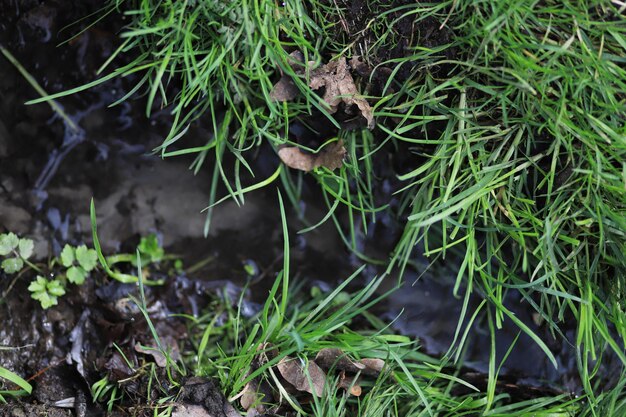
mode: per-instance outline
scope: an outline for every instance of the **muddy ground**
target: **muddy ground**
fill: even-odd
[[[216,208],[208,238],[203,234],[210,182],[208,168],[195,175],[189,170],[190,159],[162,160],[150,152],[163,138],[168,128],[168,115],[164,110],[146,121],[141,98],[111,109],[107,105],[124,94],[131,80],[110,82],[91,91],[59,101],[80,129],[73,131],[45,104],[24,107],[23,103],[38,96],[12,64],[0,57],[0,232],[10,231],[35,239],[37,260],[43,262],[59,253],[64,244],[91,243],[88,202],[94,197],[103,252],[133,252],[141,236],[156,232],[168,253],[179,254],[185,266],[206,263],[189,274],[180,272],[163,287],[148,290],[150,313],[161,333],[179,341],[183,350],[186,327],[172,313],[197,315],[225,290],[236,296],[247,278],[243,263],[257,265],[260,277],[245,294],[248,315],[255,313],[282,262],[282,239],[275,187],[250,194],[241,208],[229,200]],[[0,273],[0,365],[27,378],[34,386],[33,395],[0,406],[0,415],[101,415],[105,409],[92,401],[89,386],[107,374],[124,372],[112,344],[125,348],[150,343],[150,335],[139,315],[125,300],[136,288],[99,277],[68,293],[57,306],[44,312],[25,290],[32,276],[24,275],[15,280]],[[99,2],[26,1],[0,0],[0,41],[50,93],[94,80],[96,69],[117,45],[116,31],[123,23],[118,17],[105,20],[72,41],[56,46],[77,29],[58,30],[97,9]],[[423,269],[409,271],[403,289],[392,295],[376,312],[393,323],[396,332],[420,338],[425,353],[441,356],[452,339],[462,304],[451,292],[456,273],[454,262],[432,266],[426,258],[417,259]],[[575,392],[580,389],[573,345],[554,341],[543,328],[538,328],[528,306],[511,297],[510,306],[523,321],[544,336],[559,362],[559,370],[554,369],[539,348],[523,334],[502,372],[502,382],[523,399],[539,393]],[[292,233],[292,267],[298,278],[309,282],[322,281],[330,288],[361,264],[345,249],[331,225],[301,236],[294,233],[304,225],[290,209],[289,222]],[[474,329],[462,376],[479,387],[486,382],[489,341],[488,331],[478,322]],[[312,190],[303,205],[309,218],[317,221],[325,211]],[[199,120],[189,132],[185,147],[206,138],[208,121]],[[513,326],[497,334],[500,358],[516,335]],[[280,163],[271,150],[264,150],[257,161],[260,170]],[[398,237],[389,233],[384,240],[365,238],[367,246],[381,253],[389,249],[376,244],[392,242]],[[135,402],[126,411],[137,412],[143,401],[141,381],[137,381]],[[74,397],[70,408],[57,407],[55,402]],[[366,280],[381,272],[370,266],[362,280]],[[358,23],[363,18],[355,8],[351,15]],[[573,341],[575,330],[565,329],[566,336]],[[395,277],[390,277],[388,287],[395,285]]]

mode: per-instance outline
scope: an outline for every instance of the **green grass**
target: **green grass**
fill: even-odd
[[[0,367],[0,403],[6,404],[5,396],[8,397],[16,397],[28,395],[32,392],[32,385],[21,377],[13,372],[1,366]],[[8,381],[9,385],[4,387],[4,381]],[[11,348],[0,346],[0,349],[9,349]]]
[[[592,412],[591,399],[585,396],[576,398],[564,395],[515,402],[499,388],[489,392],[482,392],[458,376],[458,370],[420,352],[418,342],[390,332],[388,326],[367,312],[386,295],[377,291],[381,278],[372,279],[365,287],[352,293],[347,292],[347,287],[360,277],[362,267],[335,289],[327,293],[315,289],[308,293],[290,279],[289,242],[283,209],[283,227],[285,250],[283,270],[278,274],[263,307],[256,316],[246,320],[242,314],[243,297],[233,301],[225,294],[214,299],[201,317],[187,317],[189,337],[183,349],[183,359],[177,364],[168,357],[169,391],[164,391],[159,398],[147,398],[146,408],[159,415],[169,415],[173,409],[177,391],[183,384],[183,375],[217,377],[220,386],[233,405],[238,407],[241,394],[247,384],[254,379],[265,382],[273,391],[282,393],[281,405],[266,399],[264,403],[269,410],[280,405],[301,415],[325,417],[334,416],[508,416],[568,416]],[[351,359],[378,358],[385,361],[385,369],[376,377],[364,379],[362,396],[354,397],[336,385],[338,374],[329,371],[322,397],[294,395],[279,374],[276,365],[287,356],[299,358],[303,361],[312,360],[321,349],[339,348]],[[123,387],[103,379],[93,386],[94,395],[111,409],[117,406],[123,407],[126,395]],[[593,400],[599,410],[617,410],[622,407],[621,385]],[[140,280],[140,297],[135,300],[152,330],[151,319],[147,313]],[[158,383],[154,367],[144,366],[142,370]],[[267,361],[258,362],[262,354],[268,354]],[[158,346],[158,335],[152,331]]]
[[[414,268],[421,256],[459,264],[454,294],[465,299],[464,317],[486,317],[495,335],[506,320],[514,322],[552,358],[548,344],[512,314],[504,301],[508,292],[519,292],[557,339],[563,338],[560,327],[566,320],[576,320],[579,370],[590,402],[611,403],[593,369],[605,350],[611,350],[625,364],[624,290],[626,273],[626,23],[618,2],[534,0],[479,1],[453,0],[431,3],[364,2],[366,19],[355,15],[342,1],[324,2],[241,0],[229,3],[202,1],[145,1],[110,2],[110,11],[124,12],[130,21],[121,35],[122,45],[103,67],[103,78],[73,90],[42,98],[46,100],[85,89],[114,77],[135,75],[137,83],[122,100],[138,94],[146,97],[148,116],[157,106],[172,109],[172,129],[157,150],[164,158],[193,152],[196,172],[211,153],[215,155],[209,207],[220,200],[218,183],[224,184],[228,196],[243,204],[245,193],[280,179],[289,201],[296,206],[309,175],[318,183],[329,211],[322,219],[307,219],[313,225],[332,220],[345,244],[364,261],[388,264],[389,270]],[[339,125],[324,108],[320,98],[307,87],[306,75],[295,75],[289,53],[295,49],[319,65],[337,57],[360,55],[375,69],[368,79],[356,79],[362,91],[382,73],[386,77],[379,87],[366,91],[378,124],[374,130],[338,130],[337,137],[345,142],[350,157],[342,169],[333,173],[321,167],[310,175],[279,168],[268,178],[255,177],[251,162],[260,143],[283,144],[291,122],[317,111],[332,124]],[[359,248],[358,237],[382,217],[390,215],[402,224],[403,233],[389,259],[374,259]],[[280,72],[291,74],[302,94],[299,100],[286,103],[273,102],[268,95]],[[283,297],[273,315],[268,310],[251,333],[275,338],[288,320]],[[204,115],[213,125],[213,134],[202,147],[185,149],[184,135],[191,122]],[[460,326],[448,356],[458,358],[469,330]],[[476,311],[468,310],[469,293],[478,293],[487,301]],[[394,203],[376,194],[386,181],[393,186]],[[493,389],[485,401],[492,414],[500,407]],[[401,25],[411,21],[413,36],[407,39]],[[284,270],[282,296],[287,298],[288,268]],[[243,358],[227,366],[240,371],[246,366]],[[117,56],[131,57],[128,64],[115,66]],[[230,389],[241,387],[224,376],[221,381]],[[236,157],[230,166],[223,157],[227,151]],[[494,356],[490,368],[493,379],[497,368]],[[291,347],[288,337],[277,342]],[[398,170],[387,167],[398,161]]]

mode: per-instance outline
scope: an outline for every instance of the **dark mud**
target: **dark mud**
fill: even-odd
[[[93,196],[98,214],[99,237],[106,253],[133,251],[141,236],[157,232],[168,253],[180,253],[185,268],[203,263],[190,274],[180,273],[163,287],[147,289],[147,307],[158,331],[173,351],[185,351],[186,325],[179,319],[170,318],[172,313],[197,315],[225,291],[236,300],[248,276],[242,265],[254,265],[258,272],[244,299],[246,315],[255,314],[282,263],[282,232],[274,187],[247,196],[242,208],[230,200],[216,207],[209,235],[204,237],[205,214],[210,184],[209,172],[202,170],[195,176],[189,171],[190,159],[161,160],[150,153],[168,130],[167,112],[161,112],[146,120],[142,100],[112,108],[106,106],[128,90],[123,80],[104,84],[88,92],[59,101],[79,128],[76,132],[56,116],[48,105],[24,106],[24,102],[38,96],[9,62],[0,56],[0,228],[0,232],[11,231],[36,240],[36,257],[40,262],[58,254],[65,243],[91,242],[89,202]],[[13,281],[0,274],[0,365],[28,378],[34,386],[34,394],[1,408],[3,415],[96,415],[104,413],[104,406],[92,402],[89,387],[106,375],[117,381],[131,379],[124,387],[138,407],[145,402],[146,380],[133,380],[113,344],[133,363],[158,362],[158,358],[135,350],[137,344],[150,346],[152,338],[144,320],[129,299],[136,288],[97,277],[65,295],[58,306],[44,312],[28,295],[28,276]],[[95,79],[95,71],[116,45],[115,31],[123,22],[105,20],[72,41],[57,47],[69,35],[58,30],[97,9],[99,2],[86,2],[68,7],[68,2],[0,1],[0,43],[16,56],[28,71],[51,93]],[[425,258],[418,259],[421,270],[410,272],[403,288],[392,295],[379,311],[401,333],[419,337],[427,354],[442,355],[452,341],[463,301],[451,295],[457,271],[454,260],[432,264]],[[504,390],[522,399],[548,393],[576,391],[580,388],[573,344],[554,341],[550,346],[560,365],[556,371],[536,345],[522,334],[503,370]],[[299,279],[325,281],[331,288],[361,263],[347,252],[330,224],[306,235],[292,234],[292,267]],[[462,376],[478,386],[486,380],[490,340],[484,324],[479,319],[472,330]],[[391,218],[380,220],[360,242],[365,252],[381,257],[390,252],[401,230]],[[536,324],[528,305],[511,297],[510,306],[519,317],[550,344],[553,339],[545,328]],[[397,49],[377,58],[385,61],[405,52],[415,24],[400,19]],[[418,32],[420,42],[448,42],[450,34],[432,31],[435,23],[426,19]],[[316,222],[325,214],[312,185],[304,205],[307,217]],[[511,324],[497,334],[498,358],[502,358],[518,331]],[[349,23],[356,27],[364,22],[366,2],[353,2],[347,6]],[[257,163],[259,172],[273,172],[278,161],[273,153],[262,149]],[[184,145],[201,141],[209,134],[201,119],[190,131]],[[383,177],[394,178],[394,167],[382,162],[377,168]],[[293,232],[302,226],[296,214],[289,212],[289,223]],[[170,387],[160,386],[154,396],[170,394]],[[571,340],[575,329],[565,329],[566,336]],[[367,275],[373,277],[378,271],[370,266]],[[168,271],[156,269],[153,274],[165,276]],[[389,198],[389,192],[381,191],[380,199]],[[389,278],[389,287],[395,284],[394,276]]]
[[[387,2],[372,2],[365,0],[338,0],[327,2],[329,7],[334,7],[341,11],[340,17],[333,27],[336,39],[341,39],[343,45],[352,45],[353,53],[359,56],[370,67],[381,66],[379,70],[373,72],[372,77],[375,93],[381,89],[393,72],[395,72],[394,79],[397,83],[401,83],[419,71],[425,70],[437,72],[443,68],[439,66],[429,66],[421,59],[406,60],[406,57],[417,53],[418,48],[427,48],[435,50],[439,47],[453,43],[454,32],[444,24],[445,16],[426,15],[412,12],[414,2],[407,0],[399,0]],[[431,59],[453,58],[456,53],[456,48],[446,48],[440,55],[434,54]],[[403,62],[399,69],[393,61],[401,58]],[[367,50],[367,56],[363,55]]]

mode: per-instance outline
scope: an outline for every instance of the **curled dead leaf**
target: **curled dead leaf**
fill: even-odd
[[[353,106],[357,107],[361,115],[365,120],[368,129],[373,129],[375,125],[372,109],[369,104],[358,91],[345,56],[314,69],[315,61],[308,61],[305,66],[303,54],[292,51],[291,55],[293,59],[292,67],[297,74],[308,72],[309,87],[314,90],[324,88],[322,100],[327,104],[329,113],[333,114],[337,112],[341,103],[345,103],[345,109],[349,109]],[[283,73],[280,80],[275,84],[270,92],[270,99],[281,101],[289,101],[298,97],[299,91],[292,78],[288,75]],[[367,72],[367,65],[360,62],[355,56],[351,61],[352,66],[359,74]]]
[[[364,358],[359,361],[365,368],[362,373],[368,375],[377,376],[384,369],[385,365],[385,361],[381,359],[375,358]]]
[[[318,154],[313,154],[307,153],[295,146],[290,146],[284,147],[278,150],[278,154],[283,163],[289,167],[307,172],[319,167],[325,167],[331,170],[339,169],[343,164],[343,160],[347,152],[341,140],[327,144]]]
[[[310,393],[315,395],[321,397],[323,393],[326,380],[326,375],[322,369],[312,360],[307,362],[306,367],[299,358],[292,358],[287,356],[276,365],[283,378],[298,390]]]
[[[134,348],[136,352],[144,354],[151,355],[158,366],[164,368],[167,364],[167,358],[161,350],[153,344],[152,346],[146,346],[136,343]],[[161,337],[161,342],[162,342],[169,355],[170,360],[175,361],[173,362],[180,360],[180,353],[177,340],[170,336]]]
[[[345,57],[344,57],[311,71],[309,86],[314,90],[324,87],[323,101],[328,104],[330,113],[335,113],[338,109],[340,103],[343,102],[347,107],[356,105],[367,122],[367,128],[371,130],[375,124],[372,110],[369,104],[359,93],[357,89],[353,78],[349,70]]]
[[[345,371],[341,371],[338,382],[338,386],[348,391],[352,395],[356,396],[360,396],[362,392],[361,383],[361,378],[358,376],[350,376],[346,375]]]
[[[299,91],[293,80],[288,75],[283,75],[279,81],[275,84],[270,92],[270,98],[274,100],[281,101],[290,101],[294,99],[299,95]]]
[[[266,411],[264,403],[270,402],[272,397],[270,386],[264,381],[260,382],[259,378],[255,378],[245,386],[240,399],[240,403],[243,409],[247,411],[251,410],[255,410],[263,414]]]
[[[338,370],[356,373],[364,369],[365,365],[360,364],[351,360],[341,349],[335,348],[324,348],[319,351],[314,360],[323,368],[328,370],[329,369],[334,368]]]
[[[360,372],[365,375],[372,376],[377,376],[383,369],[385,365],[385,360],[374,358],[365,358],[358,361],[351,360],[341,349],[335,348],[327,348],[319,351],[314,360],[323,368],[327,370],[333,367],[338,370],[354,373]]]

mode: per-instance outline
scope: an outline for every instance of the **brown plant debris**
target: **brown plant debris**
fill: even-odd
[[[289,167],[307,172],[319,167],[325,167],[331,170],[339,169],[343,164],[343,161],[347,151],[343,145],[343,141],[339,141],[330,143],[323,147],[319,153],[315,154],[308,153],[295,146],[287,146],[278,150],[278,154],[283,163]]]
[[[244,387],[242,391],[231,399],[231,402],[238,398],[243,409],[250,413],[252,411],[262,414],[266,412],[266,408],[264,403],[269,403],[273,400],[272,390],[269,384],[264,380],[257,376],[248,382]],[[257,351],[259,352],[252,361],[250,371],[246,373],[246,377],[253,372],[278,355],[278,351],[269,343],[261,343],[258,347]]]
[[[339,107],[339,103],[343,102],[347,107],[356,105],[367,122],[367,127],[371,130],[375,126],[372,110],[367,101],[361,97],[357,90],[354,80],[349,70],[345,57],[344,57],[311,71],[309,86],[315,90],[325,87],[324,92],[323,99],[330,107],[330,113],[335,113]]]
[[[266,412],[265,402],[266,404],[272,401],[273,397],[271,388],[267,381],[263,381],[258,378],[254,378],[250,382],[246,384],[240,395],[240,403],[243,409],[247,411],[253,409],[260,413]]]
[[[298,96],[299,92],[298,88],[290,77],[284,74],[279,81],[275,84],[270,92],[270,98],[274,100],[281,101],[289,101],[294,100]]]
[[[139,343],[136,343],[134,348],[136,352],[144,354],[151,355],[158,366],[164,368],[167,364],[167,359],[163,352],[157,347],[155,343],[151,343],[149,346],[145,346]],[[175,362],[180,360],[180,352],[177,341],[174,337],[167,335],[169,336],[161,337],[161,341],[163,344],[169,355],[171,360]]]
[[[351,360],[341,349],[335,348],[326,348],[319,351],[315,358],[315,362],[321,366],[324,369],[328,370],[334,367],[334,369],[351,373],[355,373],[359,372],[364,375],[377,377],[385,366],[385,362],[381,359],[373,358],[365,358],[358,361]]]
[[[373,129],[375,125],[372,109],[367,101],[359,94],[345,57],[336,60],[317,68],[313,69],[314,62],[307,63],[307,69],[309,73],[309,87],[314,90],[324,89],[322,100],[328,105],[328,112],[332,114],[337,112],[341,103],[345,104],[346,113],[353,106],[357,107],[362,117],[366,120],[368,129]],[[293,80],[284,73],[280,80],[275,84],[270,93],[272,99],[280,101],[289,101],[295,99],[298,95],[299,91]],[[291,54],[297,61],[302,62],[301,54],[297,55]],[[365,68],[361,66],[357,69],[363,72]],[[296,73],[303,72],[296,67]]]
[[[322,369],[313,361],[309,361],[305,364],[298,358],[293,358],[287,356],[280,361],[277,365],[278,370],[284,379],[292,385],[299,391],[307,392],[315,395],[321,397],[323,393],[326,380],[326,375]]]
[[[384,368],[385,364],[384,360],[376,358],[364,358],[359,361],[359,363],[365,365],[366,368],[361,372],[366,375],[377,376]]]
[[[361,376],[353,376],[347,375],[345,371],[341,371],[339,377],[338,386],[347,391],[354,396],[360,396],[362,392],[361,383]]]
[[[270,98],[279,101],[290,101],[296,98],[299,94],[299,90],[290,76],[281,71],[281,79],[275,84],[270,92]],[[291,66],[297,74],[303,74],[308,66],[311,68],[315,65],[315,61],[310,61],[305,67],[304,60],[304,55],[299,51],[294,51],[289,54],[292,61],[290,64]]]

